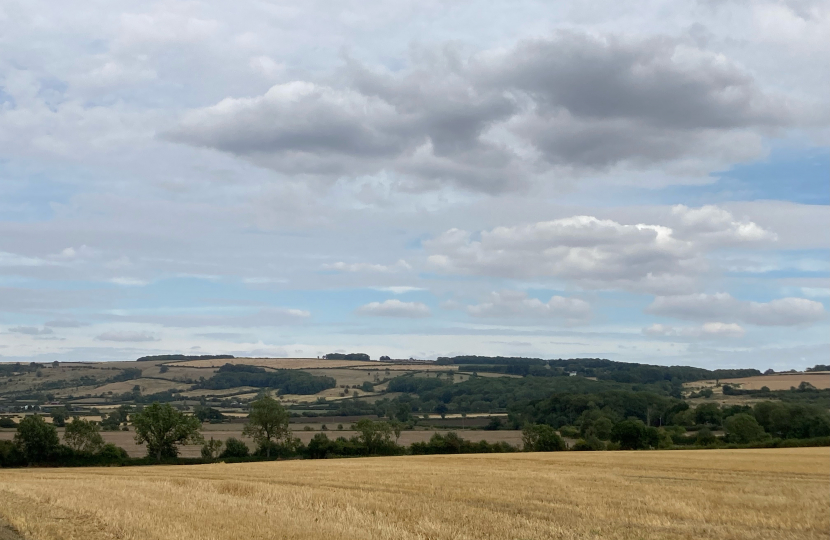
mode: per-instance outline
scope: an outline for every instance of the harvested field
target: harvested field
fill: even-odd
[[[783,373],[742,378],[732,379],[722,379],[718,382],[722,384],[728,384],[741,389],[750,390],[758,390],[765,386],[772,390],[788,390],[792,387],[798,387],[802,381],[808,382],[818,389],[826,389],[830,388],[830,372],[808,372],[804,373]],[[717,384],[715,380],[706,380],[687,383],[688,388],[701,387],[713,387]]]
[[[225,364],[248,365],[279,369],[299,369],[332,368],[344,367],[355,368],[366,366],[375,368],[386,367],[386,364],[378,362],[366,362],[343,360],[331,360],[312,358],[236,358],[232,359],[214,359],[173,362],[166,365],[173,367],[206,368],[213,368],[220,367]]]
[[[830,451],[826,448],[797,449],[554,453],[403,457],[127,468],[6,470],[0,478],[0,516],[31,540],[84,539],[273,539],[481,539],[715,539],[719,540],[826,539],[830,536]]]

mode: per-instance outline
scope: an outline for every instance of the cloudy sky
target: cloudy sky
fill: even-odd
[[[314,356],[339,350],[422,358],[459,354],[605,358],[652,363],[790,369],[826,362],[830,346],[830,150],[830,5],[825,1],[527,1],[253,2],[169,1],[161,2],[9,0],[0,4],[0,361],[121,360],[154,353]]]

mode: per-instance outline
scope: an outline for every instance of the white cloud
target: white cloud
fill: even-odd
[[[655,324],[643,329],[643,334],[648,336],[659,337],[698,338],[710,339],[731,338],[740,338],[744,336],[745,332],[744,328],[735,323],[708,322],[698,327],[686,327],[678,328],[661,324]]]
[[[547,303],[535,298],[529,298],[526,292],[505,290],[491,293],[490,297],[483,303],[467,307],[467,313],[475,317],[524,317],[561,319],[572,323],[579,322],[586,322],[591,316],[591,308],[587,301],[576,298],[568,298],[560,296],[552,296]]]
[[[386,265],[366,263],[352,263],[338,262],[331,264],[326,264],[321,267],[325,270],[330,270],[342,272],[349,272],[356,273],[360,272],[369,273],[388,273],[404,271],[411,269],[411,265],[402,259],[391,265]]]
[[[429,317],[431,313],[429,309],[425,304],[417,302],[405,302],[395,299],[391,299],[383,302],[372,302],[358,308],[355,312],[360,315],[384,317],[417,318]]]
[[[800,298],[783,298],[764,303],[738,300],[727,293],[705,294],[697,294],[670,296],[659,296],[645,309],[649,313],[683,319],[717,319],[739,321],[760,326],[794,326],[816,322],[824,318],[825,314],[824,306],[819,302]]]
[[[145,280],[135,278],[125,277],[117,277],[109,280],[111,283],[124,286],[146,286],[149,282]]]
[[[385,292],[389,292],[397,295],[404,294],[412,292],[417,292],[426,290],[425,288],[412,286],[387,286],[383,287],[372,287],[372,289]]]
[[[770,234],[751,222],[734,220],[728,212],[712,207],[693,210],[678,206],[674,211],[685,222],[681,237],[670,226],[638,224],[629,225],[590,216],[580,216],[511,227],[500,227],[480,233],[480,241],[467,231],[452,229],[424,243],[430,265],[442,272],[518,278],[552,277],[565,279],[589,288],[613,288],[660,293],[685,291],[693,287],[695,279],[709,268],[705,254],[716,237],[719,243],[728,240],[753,241],[772,238]]]
[[[107,331],[95,337],[96,340],[101,341],[124,342],[149,342],[158,341],[158,338],[149,333],[133,331]]]

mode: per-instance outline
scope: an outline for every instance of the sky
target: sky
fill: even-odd
[[[812,0],[582,1],[312,1],[161,2],[8,0],[0,4],[0,361],[127,360],[149,354],[233,354],[239,356],[313,357],[332,352],[367,352],[371,357],[422,358],[466,354],[559,358],[597,357],[648,364],[797,369],[828,362],[830,293],[830,2]]]

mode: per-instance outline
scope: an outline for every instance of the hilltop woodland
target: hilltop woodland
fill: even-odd
[[[470,356],[440,359],[430,365],[369,363],[364,354],[337,355],[324,359],[281,360],[170,356],[142,358],[138,368],[128,365],[0,364],[1,428],[14,431],[13,440],[0,440],[0,466],[177,463],[412,454],[442,454],[531,451],[581,451],[830,445],[830,391],[803,380],[788,389],[742,388],[742,381],[775,381],[774,374],[751,370],[710,370],[681,366],[664,367],[596,359],[553,360]],[[304,444],[291,429],[292,421],[312,421],[317,417],[342,418],[352,435],[329,438],[325,426]],[[255,448],[236,438],[204,440],[203,424],[230,422],[235,414],[245,420],[242,436],[253,441]],[[130,458],[122,448],[104,442],[101,432],[127,429],[147,452],[146,458]],[[430,439],[405,446],[397,444],[402,432],[438,425],[450,426],[471,422],[462,432],[435,432]],[[472,441],[477,432],[521,429],[521,443]],[[179,458],[180,447],[184,445],[202,444],[201,458]],[[154,393],[143,390],[152,383],[162,388]],[[819,376],[825,366],[816,366],[809,375]],[[107,403],[106,413],[91,405]],[[353,385],[337,384],[349,376]],[[189,377],[188,373],[204,373],[209,376]],[[90,390],[80,397],[70,392]]]

